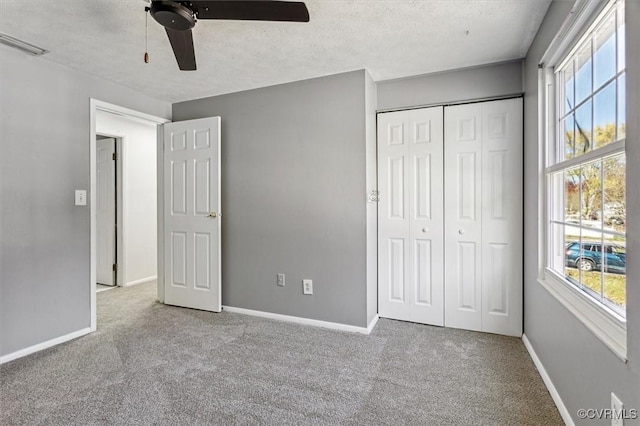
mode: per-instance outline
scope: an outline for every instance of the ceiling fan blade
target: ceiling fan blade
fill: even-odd
[[[198,19],[241,20],[274,21],[309,22],[309,14],[305,3],[301,2],[276,1],[266,0],[212,0],[204,1],[192,0],[191,3],[196,13]]]
[[[192,32],[190,29],[185,31],[178,31],[165,28],[180,70],[196,70],[196,63]]]

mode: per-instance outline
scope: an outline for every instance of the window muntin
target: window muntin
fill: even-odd
[[[626,119],[625,115],[624,20],[622,2],[618,2],[616,7],[610,8],[593,31],[583,38],[574,50],[556,70],[558,93],[558,110],[559,128],[564,130],[560,136],[564,143],[564,149],[558,149],[556,162],[560,162],[583,154],[616,141],[624,139]]]
[[[547,172],[547,203],[549,215],[547,230],[548,250],[547,267],[587,297],[624,318],[626,311],[626,215],[625,192],[626,161],[624,151],[625,119],[624,1],[616,1],[606,8],[591,31],[583,37],[555,70],[556,88],[556,121],[557,137],[549,145],[550,154]]]

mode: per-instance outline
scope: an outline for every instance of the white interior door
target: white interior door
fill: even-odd
[[[378,241],[379,259],[379,315],[383,317],[442,326],[444,314],[443,239],[443,107],[435,107],[415,110],[378,114],[378,184],[380,193]]]
[[[446,261],[445,326],[519,336],[522,332],[522,127],[522,98],[445,107],[445,255]]]
[[[97,283],[115,286],[113,266],[116,262],[115,255],[115,224],[116,219],[115,188],[115,138],[97,139],[97,149],[96,202],[97,206],[96,213],[96,251],[96,269],[96,277]]]
[[[165,124],[163,129],[164,145],[164,206],[163,210],[164,222],[164,268],[164,298],[166,304],[217,312],[221,311],[221,261],[220,142],[220,116]]]

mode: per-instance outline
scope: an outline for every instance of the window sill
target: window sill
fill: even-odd
[[[543,278],[538,279],[538,283],[542,286],[578,319],[622,361],[627,363],[626,327],[626,323],[623,319],[582,295],[578,289],[574,289],[570,284],[565,282],[553,272],[546,270]]]

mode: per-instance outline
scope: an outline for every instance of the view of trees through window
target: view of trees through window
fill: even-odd
[[[624,149],[626,130],[625,104],[624,5],[619,1],[608,10],[591,33],[584,37],[573,52],[556,71],[558,106],[558,138],[555,149],[554,171],[549,174],[549,186],[550,220],[549,239],[551,247],[550,267],[587,294],[624,316],[626,301],[626,163]]]

